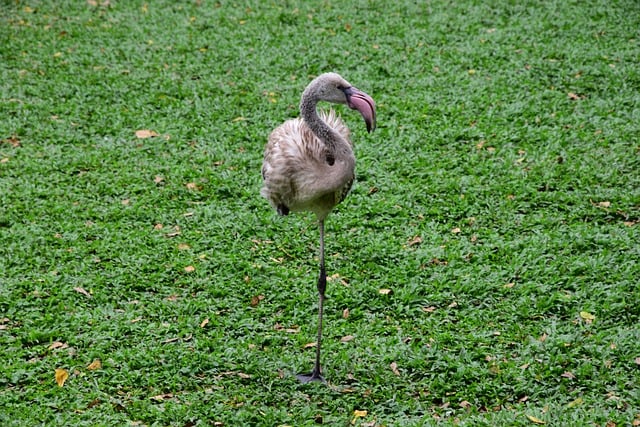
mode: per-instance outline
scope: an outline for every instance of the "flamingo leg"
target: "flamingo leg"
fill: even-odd
[[[318,310],[318,325],[316,349],[315,360],[313,371],[309,374],[299,374],[295,377],[302,383],[315,382],[327,382],[321,374],[320,356],[321,352],[322,327],[323,321],[323,307],[325,298],[326,282],[326,272],[324,258],[324,220],[319,220],[320,246],[320,272],[317,284],[317,288],[319,297]]]

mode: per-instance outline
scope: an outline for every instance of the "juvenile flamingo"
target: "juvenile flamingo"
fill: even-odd
[[[326,275],[324,255],[324,221],[333,208],[345,198],[354,180],[355,158],[348,128],[333,110],[318,112],[316,108],[319,100],[337,104],[346,104],[349,108],[358,110],[364,119],[368,132],[374,131],[376,123],[376,112],[374,100],[370,96],[356,88],[336,73],[325,73],[314,79],[303,92],[300,104],[301,117],[287,121],[272,131],[265,148],[262,174],[264,182],[261,193],[281,215],[287,215],[291,212],[308,211],[315,213],[318,222],[320,241],[319,246],[320,272],[317,285],[319,295],[317,340],[314,368],[310,374],[297,374],[298,380],[303,383],[315,381],[326,382],[321,373],[320,356],[323,310],[326,286]]]

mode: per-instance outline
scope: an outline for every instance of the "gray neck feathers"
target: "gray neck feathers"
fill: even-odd
[[[317,103],[320,100],[316,92],[316,84],[306,88],[303,93],[300,105],[300,109],[302,117],[307,125],[318,138],[325,143],[329,152],[335,155],[337,148],[348,144],[339,134],[320,118],[317,112]]]

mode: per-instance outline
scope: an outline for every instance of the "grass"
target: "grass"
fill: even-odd
[[[635,1],[424,2],[363,0],[309,2],[113,1],[108,6],[99,1],[3,1],[0,5],[0,415],[1,425],[360,425],[640,425],[640,294],[638,289],[640,249],[640,73],[640,14]],[[334,70],[377,99],[379,130],[368,136],[357,114],[340,110],[353,131],[358,161],[358,183],[327,223],[329,284],[323,361],[330,386],[298,384],[292,374],[311,368],[315,327],[316,226],[310,216],[277,217],[259,196],[262,150],[270,129],[296,114],[299,95],[312,76]],[[70,374],[61,388],[54,379],[55,368]],[[152,130],[157,137],[137,138],[138,130]]]

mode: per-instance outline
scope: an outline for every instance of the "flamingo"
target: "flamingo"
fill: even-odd
[[[345,198],[354,181],[355,160],[349,130],[333,110],[317,112],[318,101],[342,104],[359,111],[363,118],[368,132],[375,130],[376,120],[375,102],[369,95],[357,89],[336,73],[325,73],[314,79],[303,92],[300,103],[301,117],[287,121],[272,131],[265,148],[262,168],[263,186],[260,194],[267,199],[279,215],[287,215],[291,212],[311,211],[316,215],[319,232],[319,275],[317,283],[318,299],[318,327],[314,368],[311,373],[295,375],[300,382],[326,382],[321,372],[320,355],[322,334],[323,304],[325,299],[326,279],[324,252],[324,221],[333,208]]]

